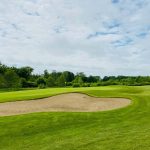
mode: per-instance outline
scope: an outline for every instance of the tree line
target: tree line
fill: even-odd
[[[1,89],[6,88],[33,88],[37,87],[41,88],[52,87],[83,87],[98,86],[117,85],[126,85],[133,86],[150,85],[150,76],[106,76],[102,78],[99,76],[92,76],[94,75],[86,76],[83,72],[77,73],[75,74],[69,71],[59,72],[55,71],[49,72],[46,69],[42,74],[38,75],[33,73],[33,68],[28,66],[19,68],[17,67],[10,67],[1,63],[0,64],[0,87]]]

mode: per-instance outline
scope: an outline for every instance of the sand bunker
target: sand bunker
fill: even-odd
[[[130,104],[131,102],[130,100],[122,98],[96,98],[88,96],[84,94],[74,93],[70,93],[68,94],[63,94],[42,99],[26,101],[21,101],[11,102],[1,103],[0,106],[0,116],[5,116],[21,114],[25,114],[35,112],[56,112],[60,111],[67,112],[92,112],[99,111],[110,110],[118,108],[124,107]]]

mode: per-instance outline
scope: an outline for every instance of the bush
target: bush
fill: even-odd
[[[78,83],[73,83],[73,85],[71,86],[76,87],[80,87],[80,84]]]
[[[72,86],[72,82],[66,82],[66,86]]]
[[[21,87],[24,88],[32,88],[37,87],[37,84],[34,82],[28,81],[24,78],[21,78]]]
[[[101,86],[101,85],[100,81],[99,83],[96,83],[96,86]]]
[[[82,84],[82,87],[90,87],[92,85],[89,83],[86,83]]]
[[[38,88],[42,89],[46,88],[45,84],[40,84],[39,83]]]
[[[46,82],[44,78],[43,77],[39,77],[37,80],[37,85],[39,86],[40,85],[44,85],[45,87],[46,83]]]
[[[37,87],[37,84],[34,82],[28,81],[27,83],[27,87],[31,88],[36,87]]]

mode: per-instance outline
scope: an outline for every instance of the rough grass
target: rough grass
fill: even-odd
[[[65,88],[50,89],[38,90],[22,91],[16,92],[0,93],[0,102],[19,100],[40,98],[66,92],[75,92],[79,91],[87,94],[92,96],[103,97],[122,97],[129,98],[133,100],[133,104],[125,108],[105,112],[87,113],[43,113],[37,113],[25,115],[6,117],[0,117],[0,150],[150,150],[150,86],[140,87],[111,86],[109,87],[83,88],[74,89],[72,88],[65,89]]]

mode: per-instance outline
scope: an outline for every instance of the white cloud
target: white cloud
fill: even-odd
[[[0,61],[9,65],[16,65],[20,66],[25,65],[30,65],[34,67],[36,72],[40,72],[45,69],[54,70],[52,69],[61,70],[70,70],[76,72],[83,71],[88,74],[111,75],[125,74],[126,75],[149,75],[150,55],[150,46],[149,42],[150,38],[150,22],[149,18],[150,4],[148,0],[125,0],[107,0],[103,1],[95,0],[96,1],[88,0],[69,0],[71,1],[63,0],[14,0],[10,2],[9,0],[1,0],[0,5]],[[86,38],[90,36],[91,38]]]

